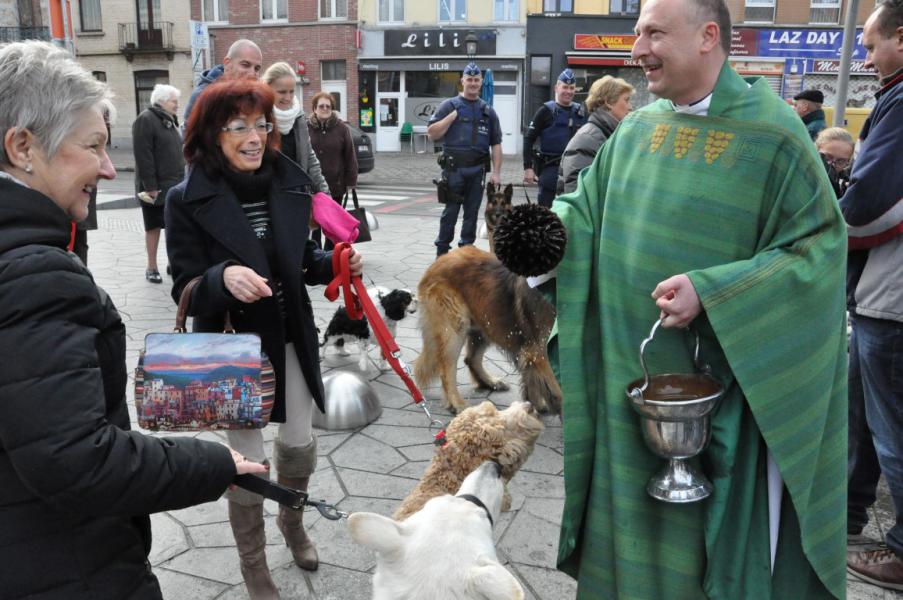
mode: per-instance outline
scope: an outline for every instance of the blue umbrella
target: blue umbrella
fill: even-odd
[[[491,106],[493,105],[494,97],[494,84],[492,70],[490,69],[485,69],[483,76],[483,80],[481,93],[481,97],[485,102]]]

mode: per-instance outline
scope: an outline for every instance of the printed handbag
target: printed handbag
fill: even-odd
[[[185,328],[188,306],[192,291],[199,281],[199,276],[188,283],[181,294],[173,333],[151,333],[146,336],[135,373],[135,403],[139,427],[154,431],[187,431],[264,428],[269,422],[275,396],[275,376],[271,362],[262,350],[258,334],[236,333],[226,313],[223,333],[187,333]]]
[[[355,187],[351,188],[346,194],[343,200],[342,207],[346,209],[349,213],[357,219],[359,223],[358,229],[359,233],[355,243],[367,242],[372,240],[371,232],[368,222],[366,213],[364,208],[360,207]],[[351,197],[353,204],[353,209],[347,209],[348,198]]]

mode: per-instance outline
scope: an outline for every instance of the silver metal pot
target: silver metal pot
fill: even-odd
[[[649,375],[645,362],[644,351],[662,322],[661,318],[653,326],[648,336],[640,345],[640,361],[645,377],[634,381],[626,387],[626,394],[633,408],[641,417],[641,430],[646,446],[657,455],[670,461],[662,471],[649,479],[646,490],[654,498],[671,503],[686,503],[702,500],[712,493],[712,485],[703,474],[697,471],[687,460],[703,451],[709,442],[711,431],[710,413],[716,406],[724,391],[723,387],[710,373],[710,368],[699,361],[699,336],[697,331],[694,360],[698,373]]]
[[[313,411],[312,423],[316,427],[329,430],[353,429],[373,422],[381,415],[382,409],[377,395],[372,385],[359,374],[352,371],[333,371],[323,377],[325,392],[325,415],[318,410]]]

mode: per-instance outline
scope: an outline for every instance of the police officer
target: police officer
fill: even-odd
[[[440,221],[439,234],[435,242],[438,257],[448,252],[452,241],[459,211],[463,203],[464,213],[459,246],[472,245],[476,237],[476,227],[486,173],[491,165],[491,180],[494,185],[499,186],[502,159],[500,123],[495,110],[480,98],[482,79],[480,68],[472,62],[465,67],[461,81],[463,90],[459,96],[443,101],[430,119],[427,134],[431,141],[443,140],[443,152],[440,158],[440,164],[443,168],[439,189],[439,201],[446,203]]]
[[[523,158],[525,183],[532,184],[538,180],[540,188],[538,200],[541,205],[550,207],[555,196],[559,163],[568,143],[575,133],[587,120],[586,112],[582,104],[572,102],[576,89],[576,79],[571,69],[565,69],[559,76],[555,86],[555,100],[544,103],[535,114],[524,137]],[[538,137],[539,141],[538,152],[534,150],[534,144]]]

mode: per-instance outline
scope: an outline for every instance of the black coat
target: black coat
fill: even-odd
[[[160,590],[146,560],[152,543],[148,513],[185,507],[219,498],[235,475],[234,461],[224,445],[186,438],[156,438],[130,431],[126,403],[125,328],[110,298],[96,286],[89,272],[64,249],[69,239],[69,219],[48,197],[5,179],[0,179],[0,599],[68,599],[160,598]]]
[[[174,281],[171,297],[177,302],[185,285],[196,276],[204,276],[193,292],[188,314],[195,317],[193,327],[195,331],[222,331],[225,312],[229,311],[235,331],[256,333],[261,336],[263,348],[273,363],[276,375],[276,395],[271,421],[285,422],[284,383],[286,332],[274,295],[250,304],[239,302],[226,290],[223,278],[225,268],[232,265],[247,266],[271,282],[272,277],[263,246],[256,237],[235,194],[222,177],[213,178],[202,167],[193,167],[187,179],[169,192],[166,202],[165,218],[167,251]],[[269,195],[270,225],[275,244],[285,297],[286,320],[307,385],[319,409],[324,411],[324,392],[319,365],[317,332],[310,300],[305,285],[327,284],[332,278],[331,252],[324,252],[308,239],[311,210],[310,179],[293,161],[279,153]]]
[[[176,118],[157,106],[153,106],[141,112],[132,125],[132,137],[135,162],[135,188],[136,194],[142,191],[160,191],[156,205],[162,205],[169,189],[183,180],[185,167],[182,140]]]

